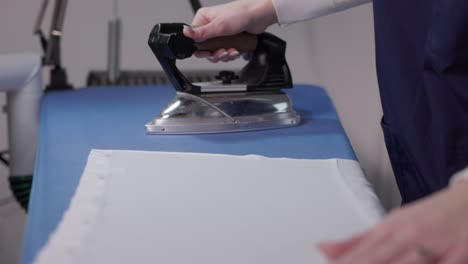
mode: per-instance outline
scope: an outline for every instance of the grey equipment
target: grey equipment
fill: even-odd
[[[43,0],[39,12],[34,29],[34,34],[38,35],[40,39],[41,45],[44,51],[43,64],[45,66],[51,66],[50,75],[50,83],[46,88],[47,91],[54,90],[61,90],[72,89],[72,86],[68,82],[67,74],[65,68],[63,68],[61,61],[61,39],[63,31],[63,27],[68,1],[69,0],[56,0],[55,2],[51,24],[50,35],[49,39],[46,39],[41,29],[41,25],[43,21],[49,2],[49,0]]]

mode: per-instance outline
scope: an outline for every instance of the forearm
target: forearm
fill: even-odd
[[[311,19],[326,15],[353,7],[363,4],[371,2],[373,0],[272,0],[277,16],[279,24],[284,25],[291,24],[297,22]]]
[[[468,181],[464,180],[462,181],[458,181],[454,184],[443,190],[448,193],[447,195],[451,197],[451,203],[458,208],[457,212],[454,216],[458,217],[459,220],[466,224],[468,220]]]

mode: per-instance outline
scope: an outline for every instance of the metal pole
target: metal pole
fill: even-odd
[[[60,41],[62,33],[63,26],[68,0],[56,0],[53,14],[51,26],[50,37],[45,58],[45,65],[51,65],[51,64],[61,66],[60,49]]]
[[[120,76],[120,67],[121,47],[120,42],[121,44],[121,31],[122,23],[118,15],[118,0],[114,0],[113,3],[114,14],[114,18],[109,22],[108,29],[108,43],[107,64],[108,80],[111,85],[117,83]]]

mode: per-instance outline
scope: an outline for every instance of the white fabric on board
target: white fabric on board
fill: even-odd
[[[36,263],[160,263],[170,264],[267,263],[325,263],[315,246],[319,241],[341,239],[365,230],[375,224],[382,217],[383,210],[364,177],[357,161],[335,159],[327,160],[301,160],[282,158],[269,158],[258,156],[237,156],[212,154],[94,150],[89,155],[88,162],[70,206],[58,227],[36,259]]]

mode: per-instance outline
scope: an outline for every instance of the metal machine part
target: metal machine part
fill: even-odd
[[[300,116],[296,114],[288,97],[282,91],[276,92],[211,93],[196,95],[181,92],[177,92],[177,95],[161,113],[161,115],[145,126],[149,134],[188,134],[211,133],[243,131],[273,128],[296,125],[300,123]]]
[[[7,103],[4,109],[8,115],[8,133],[9,163],[10,173],[9,182],[13,194],[22,207],[26,209],[28,204],[34,166],[39,126],[39,111],[42,93],[42,65],[40,56],[33,54],[18,54],[16,55],[0,55],[0,91],[6,92],[6,97]]]
[[[50,74],[50,83],[46,88],[46,90],[56,90],[71,89],[72,87],[68,82],[66,70],[61,66],[61,39],[64,21],[68,0],[56,0],[55,2],[51,25],[50,34],[49,39],[46,39],[41,29],[41,26],[50,0],[43,0],[36,22],[33,33],[38,35],[40,39],[41,45],[44,51],[43,65],[48,66],[52,66]]]
[[[300,116],[294,111],[291,101],[282,89],[292,87],[292,80],[285,57],[286,43],[272,34],[264,33],[257,36],[245,33],[234,36],[212,39],[202,43],[196,43],[183,35],[182,30],[185,25],[181,23],[157,24],[151,32],[148,43],[177,92],[176,96],[166,108],[159,115],[146,125],[146,131],[150,134],[187,134],[228,132],[288,127],[300,124]],[[176,68],[176,59],[184,59],[190,57],[196,50],[214,50],[221,48],[235,48],[242,52],[252,52],[251,60],[238,73],[230,71],[221,71],[216,77],[219,81],[192,83]]]
[[[113,0],[114,10],[114,18],[108,22],[108,36],[107,59],[107,76],[109,83],[114,84],[119,80],[121,72],[120,66],[121,50],[121,39],[122,23],[118,15],[118,0]]]
[[[202,7],[200,1],[196,0],[189,0],[190,3],[195,14],[201,7]]]
[[[163,71],[143,70],[127,70],[123,71],[120,71],[119,78],[114,82],[110,82],[107,71],[90,71],[87,77],[86,86],[99,86],[104,87],[114,85],[112,86],[119,85],[127,86],[142,85],[168,85],[169,81],[166,75]],[[191,71],[183,71],[187,79],[192,82],[205,82],[214,81],[215,77],[218,73],[216,71],[206,70],[195,70]]]

